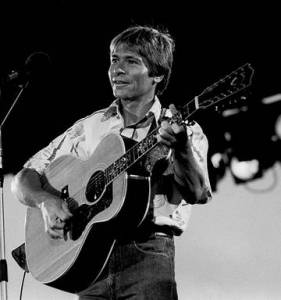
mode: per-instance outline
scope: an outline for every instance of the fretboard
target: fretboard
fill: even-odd
[[[115,180],[120,174],[124,172],[141,158],[150,151],[159,143],[156,136],[160,127],[159,125],[149,133],[144,139],[137,143],[132,147],[123,155],[113,163],[106,168],[104,172],[105,172],[106,182],[108,184]],[[197,99],[195,98],[189,102],[181,109],[183,120],[185,120],[194,113],[197,109],[197,102],[196,104]]]
[[[214,105],[218,105],[219,102],[239,93],[245,89],[250,85],[254,70],[249,63],[247,63],[205,89],[203,91],[200,95],[195,97],[184,106],[179,109],[181,117],[174,116],[171,118],[172,122],[185,121],[195,112],[199,109],[205,109]],[[157,145],[158,141],[156,137],[160,126],[157,126],[154,130],[149,133],[143,140],[137,143],[105,170],[106,183],[110,183],[118,176],[125,171]]]

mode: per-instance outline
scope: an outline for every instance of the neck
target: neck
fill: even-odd
[[[124,117],[125,127],[129,126],[141,120],[146,114],[154,103],[154,96],[152,99],[148,99],[139,101],[129,101],[121,99],[122,111],[123,119]]]

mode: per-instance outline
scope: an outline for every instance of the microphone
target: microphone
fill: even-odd
[[[44,74],[47,70],[48,72],[51,62],[50,58],[48,54],[44,52],[35,52],[31,54],[30,54],[25,61],[24,65],[23,67],[16,70],[13,70],[7,75],[6,82],[8,82],[20,84],[27,81],[31,79],[35,79],[36,77],[41,78]]]

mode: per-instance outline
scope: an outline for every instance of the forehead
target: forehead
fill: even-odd
[[[122,56],[131,56],[136,57],[142,59],[144,58],[138,53],[138,52],[137,48],[133,46],[130,46],[124,43],[120,43],[122,44],[119,44],[111,50],[111,56],[115,55]]]

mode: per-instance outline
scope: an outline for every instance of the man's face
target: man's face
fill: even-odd
[[[114,96],[121,99],[126,100],[139,100],[154,97],[155,87],[154,79],[148,75],[149,71],[145,62],[144,58],[139,55],[127,46],[125,44],[121,44],[111,53],[110,58],[111,62],[108,73]]]

